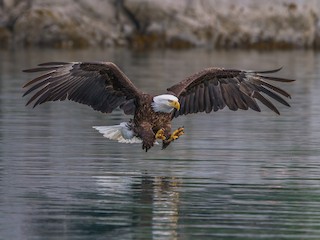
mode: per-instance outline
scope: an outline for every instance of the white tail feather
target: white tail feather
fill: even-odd
[[[106,126],[93,126],[93,128],[94,128],[100,132],[105,137],[112,140],[115,140],[121,143],[131,143],[129,144],[136,143],[142,143],[142,140],[134,135],[133,131],[129,129],[127,123],[121,123],[120,125]]]

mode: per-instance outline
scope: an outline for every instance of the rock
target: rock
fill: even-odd
[[[113,38],[118,37],[113,34],[114,11],[106,11],[108,15],[105,17],[100,16],[99,9],[112,9],[113,5],[99,1],[79,1],[75,2],[71,1],[67,2],[63,1],[49,1],[45,4],[46,1],[40,1],[41,3],[25,11],[23,15],[17,19],[14,28],[15,42],[17,45],[30,46],[30,45],[45,46],[61,48],[83,48],[91,46],[105,46],[113,44]],[[92,4],[97,3],[97,8],[94,12]],[[101,8],[98,7],[100,3]]]
[[[319,22],[320,2],[316,0],[269,0],[262,3],[255,0],[199,0],[195,1],[187,0],[70,0],[0,0],[0,43],[2,48],[10,45],[19,46],[40,46],[64,48],[83,48],[93,46],[121,46],[126,45],[137,49],[162,47],[177,48],[187,48],[201,46],[223,48],[307,48],[320,47],[320,26]]]
[[[165,36],[164,45],[168,45],[174,39],[182,39],[187,42],[189,42],[189,46],[212,46],[220,48],[248,47],[267,48],[312,47],[316,41],[316,32],[319,32],[318,19],[320,3],[317,1],[305,1],[293,0],[289,2],[276,0],[266,1],[263,3],[252,0],[235,0],[229,1],[213,0],[209,1],[203,0],[195,1],[177,0],[173,1],[167,0],[159,1],[137,0],[125,1],[125,7],[131,11],[140,27],[138,31],[142,35],[147,35],[155,31],[153,26],[157,26],[157,32]]]

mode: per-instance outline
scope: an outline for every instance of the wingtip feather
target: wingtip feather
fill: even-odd
[[[283,66],[277,68],[276,69],[266,70],[259,70],[261,71],[252,70],[246,71],[250,73],[251,73],[266,74],[278,72],[281,70],[282,70]]]

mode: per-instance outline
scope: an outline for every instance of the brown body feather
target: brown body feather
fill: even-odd
[[[164,129],[165,137],[169,137],[171,133],[171,122],[172,118],[193,113],[217,111],[227,106],[231,110],[241,109],[246,110],[250,108],[256,111],[260,111],[256,99],[278,114],[278,110],[265,95],[285,105],[290,106],[282,97],[291,98],[287,92],[271,84],[270,81],[285,82],[290,82],[294,80],[265,76],[264,74],[273,73],[281,69],[259,72],[212,68],[205,69],[189,77],[175,85],[167,89],[168,93],[178,97],[181,108],[170,113],[154,112],[152,106],[153,96],[139,91],[123,72],[114,64],[110,62],[73,62],[69,63],[63,62],[42,63],[36,68],[24,70],[26,72],[45,72],[44,74],[28,82],[23,86],[28,88],[24,95],[34,92],[27,105],[34,102],[34,106],[50,101],[65,100],[70,100],[91,106],[94,109],[107,114],[119,107],[127,114],[134,116],[130,123],[135,135],[143,140],[142,148],[146,150],[152,147],[155,141],[155,135],[159,129]],[[164,141],[163,149],[170,143]]]
[[[153,146],[155,141],[155,134],[159,131],[157,130],[163,129],[166,137],[169,137],[171,132],[171,113],[154,112],[151,105],[152,101],[152,96],[148,94],[141,94],[137,103],[136,112],[135,112],[133,121],[134,125],[133,129],[137,134],[143,141],[143,149],[147,150]]]

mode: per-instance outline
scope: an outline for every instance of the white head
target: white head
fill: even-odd
[[[180,105],[177,97],[174,96],[169,94],[163,94],[161,95],[155,96],[153,99],[152,107],[155,112],[160,112],[169,113],[174,109],[180,110]]]

